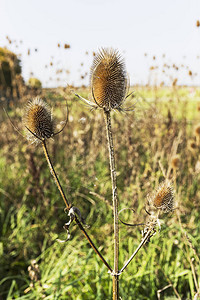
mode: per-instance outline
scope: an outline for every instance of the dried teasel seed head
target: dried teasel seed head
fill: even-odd
[[[52,137],[54,134],[54,122],[52,116],[51,110],[47,104],[43,100],[39,98],[36,98],[31,101],[29,101],[28,105],[27,105],[23,121],[27,129],[27,139],[34,143],[35,142]]]
[[[148,195],[147,197],[148,203],[149,201],[150,206],[152,206],[157,210],[161,210],[162,212],[167,213],[172,210],[173,210],[174,204],[174,190],[171,181],[167,180],[166,180],[162,182],[157,189],[152,195]]]
[[[104,109],[108,111],[112,109],[119,109],[126,97],[128,89],[128,78],[126,70],[124,61],[119,54],[117,50],[111,49],[103,48],[95,55],[91,69],[91,84],[92,92],[94,100],[99,107]]]
[[[171,166],[173,169],[177,169],[179,167],[180,159],[179,155],[176,155],[172,157],[171,162]]]
[[[200,124],[198,124],[195,128],[195,134],[196,136],[200,136]]]
[[[193,152],[197,147],[197,145],[193,140],[189,140],[188,142],[188,146],[189,150]]]

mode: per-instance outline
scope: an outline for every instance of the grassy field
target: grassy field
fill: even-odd
[[[134,87],[134,94],[123,106],[128,107],[135,103],[134,111],[126,113],[112,112],[114,142],[116,154],[117,176],[119,200],[119,209],[133,208],[136,213],[126,210],[119,215],[124,221],[135,224],[146,222],[148,216],[144,210],[147,194],[153,191],[164,178],[168,170],[170,178],[174,178],[176,210],[161,219],[161,229],[141,250],[121,276],[120,281],[120,295],[123,300],[168,299],[193,299],[200,286],[200,262],[199,258],[200,230],[200,192],[198,188],[200,183],[200,126],[200,88],[150,88]],[[72,226],[70,240],[61,244],[57,239],[66,240],[67,234],[62,225],[70,219],[64,212],[64,205],[49,170],[41,146],[31,145],[13,129],[6,115],[1,109],[0,118],[1,137],[0,142],[0,299],[49,299],[100,300],[112,298],[112,278],[105,267],[93,251],[77,226]],[[53,163],[70,203],[79,208],[89,227],[87,230],[112,267],[113,263],[113,234],[112,199],[111,185],[104,117],[100,110],[92,111],[78,100],[70,91],[43,90],[41,95],[53,109],[58,125],[66,116],[66,107],[63,94],[67,97],[69,109],[69,121],[63,132],[48,142],[48,147]],[[141,231],[144,227],[130,227],[120,224],[120,267],[132,254],[141,240]],[[23,132],[22,114],[28,97],[10,105],[8,109],[9,114],[14,124]],[[89,90],[81,87],[77,92],[88,99]]]

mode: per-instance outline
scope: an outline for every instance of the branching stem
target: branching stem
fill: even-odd
[[[146,234],[137,248],[128,260],[124,265],[120,271],[119,270],[119,274],[121,274],[129,264],[141,248],[146,242],[150,236],[152,231],[153,230],[149,230]]]
[[[59,180],[57,175],[55,171],[49,155],[45,141],[42,141],[43,150],[47,161],[50,169],[50,171],[54,178],[57,186],[62,197],[68,210],[70,209],[70,205],[69,202],[66,197]],[[96,247],[91,239],[82,225],[78,217],[75,214],[75,221],[84,235],[88,241],[90,245],[98,256],[99,256],[102,261],[106,266],[109,270],[111,273],[112,271],[112,269],[106,261],[102,255]]]

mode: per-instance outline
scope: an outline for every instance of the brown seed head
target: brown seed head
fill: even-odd
[[[68,44],[64,44],[64,48],[67,49],[71,48],[70,47],[70,45]]]
[[[46,139],[52,137],[54,133],[54,122],[52,118],[52,114],[50,109],[46,103],[42,100],[38,98],[36,98],[32,100],[34,101],[30,101],[27,106],[24,118],[24,123],[27,129],[27,139],[31,140],[33,142],[39,142],[40,139]],[[36,136],[32,135],[33,132]]]
[[[172,210],[174,206],[174,192],[173,187],[170,181],[169,180],[165,180],[165,181],[161,183],[155,192],[151,195],[149,195],[147,196],[149,204],[152,205],[153,205],[153,207],[166,213]]]
[[[196,136],[200,136],[200,124],[198,124],[195,128],[195,134]]]
[[[173,169],[177,169],[179,165],[180,161],[180,159],[179,155],[176,155],[172,157],[171,161],[171,165]]]
[[[189,140],[188,145],[188,147],[190,151],[194,151],[197,147],[196,143],[192,140]]]
[[[172,86],[176,86],[177,84],[178,78],[175,78],[172,84]]]
[[[200,21],[198,19],[196,22],[196,26],[199,27],[200,27]]]
[[[127,93],[128,87],[128,81],[127,74],[125,68],[125,64],[123,60],[117,51],[112,49],[101,49],[97,55],[94,58],[93,64],[91,68],[91,84],[92,92],[94,100],[99,107],[105,109],[105,110],[118,109],[122,104],[125,99]]]

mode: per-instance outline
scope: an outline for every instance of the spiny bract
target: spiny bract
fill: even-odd
[[[95,55],[92,67],[91,68],[91,83],[92,93],[94,100],[99,107],[104,109],[108,111],[112,109],[119,109],[126,97],[128,88],[128,78],[126,70],[124,61],[119,54],[117,50],[109,49],[104,49],[104,48],[99,51],[99,53]]]

